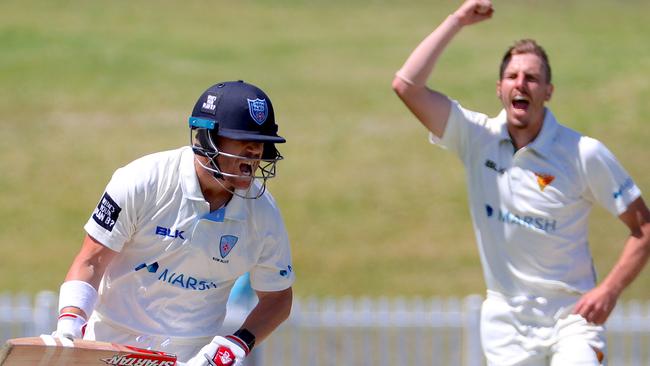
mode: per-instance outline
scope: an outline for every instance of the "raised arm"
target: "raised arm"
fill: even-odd
[[[396,74],[392,84],[393,89],[410,110],[427,129],[439,137],[443,135],[450,110],[451,102],[444,94],[430,89],[425,85],[439,57],[449,42],[464,26],[473,24],[490,18],[493,13],[491,0],[466,0],[454,13],[450,15],[427,37],[421,42],[408,58],[402,67]]]

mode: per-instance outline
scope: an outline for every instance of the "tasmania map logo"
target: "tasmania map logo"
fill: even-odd
[[[541,191],[543,191],[546,187],[547,186],[551,184],[555,178],[553,175],[546,174],[534,172],[535,176],[536,176],[538,185]]]

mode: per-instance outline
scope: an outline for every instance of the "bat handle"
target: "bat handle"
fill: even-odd
[[[204,357],[207,359],[208,363],[212,366],[217,366],[210,356],[206,353],[204,353]]]

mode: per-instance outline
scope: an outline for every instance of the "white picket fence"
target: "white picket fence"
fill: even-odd
[[[462,299],[453,298],[441,299],[389,299],[349,298],[320,300],[299,298],[295,299],[291,315],[262,345],[256,348],[246,362],[247,366],[277,365],[294,366],[347,365],[361,366],[402,365],[445,365],[484,366],[479,339],[479,312],[482,296],[472,295]],[[635,366],[650,365],[650,302],[629,301],[620,302],[608,322],[609,366]],[[35,296],[0,294],[0,342],[12,338],[50,333],[55,326],[57,298],[54,292],[41,292]],[[226,320],[225,331],[237,328],[248,310],[233,305]]]

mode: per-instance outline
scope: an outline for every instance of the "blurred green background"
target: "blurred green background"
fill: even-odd
[[[485,291],[468,211],[462,167],[454,156],[427,143],[425,132],[389,88],[393,75],[414,47],[461,2],[457,1],[287,0],[261,1],[41,1],[3,0],[0,11],[0,292],[56,290],[81,242],[84,225],[114,170],[139,156],[188,144],[187,118],[198,94],[217,81],[243,79],[259,86],[271,96],[282,135],[289,141],[280,148],[286,159],[279,164],[279,176],[269,184],[279,202],[291,237],[297,279],[294,291],[300,296],[462,296]],[[496,0],[493,20],[464,30],[448,47],[429,84],[463,103],[466,107],[495,115],[500,109],[494,90],[501,53],[517,38],[536,38],[550,54],[556,91],[550,105],[560,120],[569,126],[603,141],[629,170],[642,190],[649,191],[650,91],[649,2],[645,0]],[[591,241],[596,267],[602,279],[621,252],[626,230],[618,220],[599,208],[592,214]],[[624,298],[650,299],[650,270],[646,270],[624,294]]]

